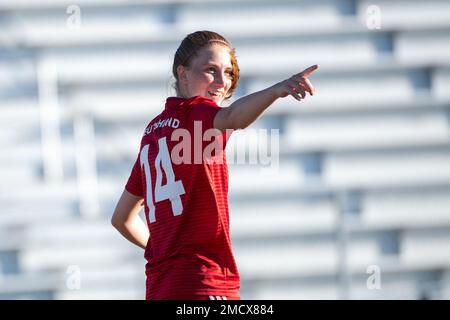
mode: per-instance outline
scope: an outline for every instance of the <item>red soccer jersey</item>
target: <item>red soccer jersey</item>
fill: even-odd
[[[194,299],[200,296],[221,296],[238,297],[240,285],[238,269],[233,255],[229,232],[228,189],[228,173],[224,149],[226,145],[227,138],[226,134],[217,134],[212,138],[206,135],[207,130],[212,131],[214,118],[220,108],[213,100],[198,96],[188,99],[171,97],[167,99],[164,111],[150,122],[145,131],[141,141],[140,152],[125,188],[129,193],[145,198],[145,210],[150,236],[145,252],[147,283],[146,299]],[[220,141],[222,145],[222,152],[212,152],[215,160],[223,160],[213,163],[202,156],[211,141]],[[181,152],[180,141],[187,142],[179,136],[190,136],[189,148],[184,148]],[[178,139],[173,135],[176,130]],[[183,156],[183,162],[177,155]]]

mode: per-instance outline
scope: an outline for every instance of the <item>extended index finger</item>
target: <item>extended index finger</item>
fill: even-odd
[[[319,68],[319,65],[317,64],[314,65],[309,67],[303,71],[298,74],[301,76],[307,77],[308,76],[313,72]]]

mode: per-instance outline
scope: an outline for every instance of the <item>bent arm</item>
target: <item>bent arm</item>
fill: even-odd
[[[117,204],[112,217],[111,220],[112,225],[128,240],[134,244],[144,249],[145,249],[150,235],[148,228],[145,222],[140,218],[139,214],[143,200],[143,198],[138,197],[124,190]]]
[[[309,75],[318,68],[318,65],[314,65],[299,73],[266,89],[250,94],[239,99],[232,103],[229,107],[223,108],[218,112],[214,120],[214,127],[221,130],[232,129],[241,129],[245,128],[258,119],[261,114],[274,102],[278,99],[291,95],[296,99],[300,101],[305,98],[307,92],[312,96],[314,93],[314,88],[308,79]]]

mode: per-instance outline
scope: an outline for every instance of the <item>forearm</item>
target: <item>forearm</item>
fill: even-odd
[[[214,127],[219,130],[234,129],[242,129],[247,127],[251,124],[274,102],[279,98],[283,98],[289,95],[293,96],[296,100],[301,101],[305,98],[307,92],[312,96],[314,93],[314,88],[308,79],[309,75],[318,68],[318,65],[314,65],[301,72],[290,77],[290,78],[277,83],[263,90],[250,94],[239,99],[232,103],[229,107],[223,108],[217,113],[214,119]]]
[[[259,117],[273,102],[277,100],[279,96],[276,93],[272,86],[263,90],[250,94],[239,99],[232,103],[229,107],[230,116],[233,120],[232,119],[234,129],[242,129],[247,127],[259,118]]]
[[[143,220],[138,216],[136,216],[132,219],[130,219],[122,223],[114,225],[115,228],[128,240],[134,244],[144,249],[145,249],[150,235],[147,227]]]

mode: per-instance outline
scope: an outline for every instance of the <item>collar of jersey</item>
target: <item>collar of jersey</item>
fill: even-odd
[[[181,106],[187,106],[196,104],[204,102],[216,104],[213,100],[202,96],[196,96],[188,98],[174,97],[168,97],[166,100],[166,108],[171,108]]]

